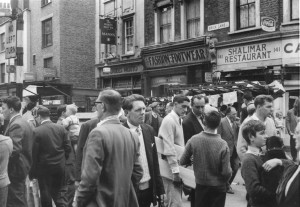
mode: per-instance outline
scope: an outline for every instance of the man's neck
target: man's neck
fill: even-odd
[[[217,130],[216,129],[212,129],[205,127],[204,131],[208,133],[215,134],[216,134]]]
[[[174,113],[180,118],[182,117],[179,115],[178,114],[173,108]]]
[[[136,127],[139,127],[139,124],[135,124],[130,121],[132,120],[127,119],[128,123]]]
[[[264,122],[265,121],[267,117],[265,117],[256,112],[255,113],[255,114],[260,121]]]

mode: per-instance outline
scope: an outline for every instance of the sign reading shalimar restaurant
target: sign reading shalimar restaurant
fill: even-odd
[[[5,42],[5,58],[7,59],[11,58],[15,58],[16,57],[17,47],[17,35],[16,20],[9,22],[6,25],[6,30],[5,37],[6,35]]]
[[[147,56],[146,54],[144,60],[145,61],[145,65],[147,69],[151,68],[162,67],[162,66],[183,65],[189,63],[196,63],[208,61],[208,52],[206,48],[204,47],[197,47],[199,48],[184,49],[184,50],[168,52],[159,54],[151,55]]]

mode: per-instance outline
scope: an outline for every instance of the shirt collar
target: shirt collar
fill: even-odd
[[[11,117],[10,122],[16,117],[20,115],[19,113]]]
[[[127,123],[130,129],[136,130],[138,128],[141,130],[140,124],[139,126],[136,126],[132,125],[127,119]]]
[[[248,146],[248,149],[246,153],[248,153],[258,156],[260,155],[260,149],[256,147],[250,146]]]
[[[97,124],[97,126],[101,126],[102,125],[106,122],[110,120],[115,120],[115,119],[119,120],[118,115],[111,115],[113,116],[109,116],[102,120]]]

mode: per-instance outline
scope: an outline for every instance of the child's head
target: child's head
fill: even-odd
[[[257,120],[249,120],[244,126],[242,130],[242,134],[248,145],[257,147],[261,147],[265,146],[266,142],[265,126],[261,121]]]
[[[274,159],[272,158],[283,159],[287,159],[287,158],[283,149],[284,144],[281,137],[276,136],[272,136],[268,138],[266,142],[266,147],[267,151],[266,155],[268,156],[268,159]]]
[[[276,117],[280,119],[284,116],[283,115],[281,111],[277,111],[276,113]]]
[[[66,116],[75,115],[77,112],[77,106],[73,104],[69,104],[71,105],[67,105],[66,108]]]

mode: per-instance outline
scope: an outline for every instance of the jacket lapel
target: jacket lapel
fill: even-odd
[[[144,125],[141,125],[143,137],[145,148],[148,164],[149,170],[151,173],[153,169],[152,168],[153,163],[152,156],[153,158],[152,153],[153,151],[152,150],[151,133]],[[152,175],[151,176],[152,178]]]
[[[9,129],[12,123],[19,117],[21,117],[20,113],[19,115],[17,115],[11,120],[7,126],[4,134],[5,136],[9,136]]]
[[[202,130],[203,132],[203,129],[200,123],[199,122],[198,118],[197,118],[193,112],[189,112],[191,113],[192,124],[193,123],[195,129],[195,133],[197,134],[201,132]]]
[[[227,117],[225,117],[225,122],[227,127],[232,135],[234,136],[233,128],[231,127],[229,121]]]

